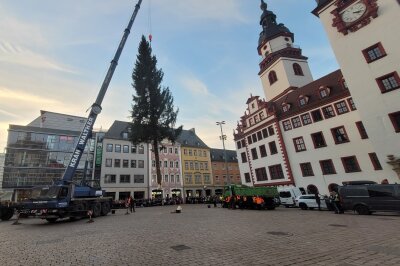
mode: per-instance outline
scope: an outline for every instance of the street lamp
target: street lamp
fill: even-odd
[[[229,192],[231,193],[231,181],[229,176],[227,160],[226,151],[225,147],[224,140],[226,140],[226,135],[223,134],[222,125],[225,124],[225,121],[220,121],[222,122],[216,122],[216,124],[220,126],[221,134],[220,139],[222,140],[224,155],[225,160],[225,164],[227,180],[227,184],[229,188]]]

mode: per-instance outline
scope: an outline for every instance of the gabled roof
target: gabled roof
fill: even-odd
[[[190,130],[182,130],[176,141],[181,144],[181,146],[189,147],[208,148],[209,148],[196,134],[193,128]]]
[[[318,12],[329,3],[333,1],[334,0],[317,0],[317,7],[310,13],[312,13],[316,16],[318,16]]]
[[[326,102],[330,102],[332,98],[341,95],[348,93],[348,90],[343,87],[342,82],[343,76],[341,70],[337,70],[335,71],[291,92],[275,101],[276,113],[278,117],[284,116],[288,116],[303,109],[315,106],[315,107],[323,105]],[[319,87],[330,87],[330,92],[329,96],[323,99],[319,98]],[[300,95],[309,97],[306,105],[300,107],[298,101]],[[290,104],[291,108],[287,112],[283,112],[282,107],[282,103]]]
[[[122,134],[124,132],[128,132],[129,124],[129,122],[119,121],[115,120],[112,125],[106,133],[105,136],[106,139],[123,139]]]
[[[224,154],[224,150],[222,149],[215,149],[213,148],[210,150],[211,162],[225,162]],[[238,162],[237,158],[237,154],[236,151],[232,150],[226,150],[227,162],[233,163],[232,162],[236,163]]]

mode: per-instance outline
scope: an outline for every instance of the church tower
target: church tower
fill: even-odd
[[[262,27],[262,31],[260,34],[258,45],[258,53],[262,58],[259,75],[261,79],[266,99],[268,101],[274,100],[281,97],[288,88],[301,87],[313,81],[312,75],[308,66],[307,57],[303,56],[300,48],[294,46],[294,35],[283,23],[277,24],[276,19],[276,15],[271,11],[267,10],[267,4],[261,0],[261,6],[262,14],[260,20],[260,24]]]

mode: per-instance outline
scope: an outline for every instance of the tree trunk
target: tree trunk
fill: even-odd
[[[161,187],[161,185],[162,179],[160,167],[159,152],[158,142],[159,141],[155,140],[153,142],[153,148],[155,156],[156,168],[157,179],[157,183],[159,187],[160,189]]]

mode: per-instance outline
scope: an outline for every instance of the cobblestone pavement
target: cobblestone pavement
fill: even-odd
[[[177,206],[141,208],[131,215],[124,215],[124,210],[118,210],[115,215],[97,218],[94,223],[87,223],[87,218],[75,222],[63,221],[51,224],[39,219],[21,219],[22,225],[12,225],[13,221],[0,222],[0,265],[189,265],[334,265],[341,266],[364,265],[400,265],[400,215],[392,214],[361,216],[350,213],[339,215],[326,211],[304,211],[297,209],[279,208],[273,211],[237,210],[230,210],[219,208],[209,208],[205,205],[184,205],[182,214],[171,213]]]

